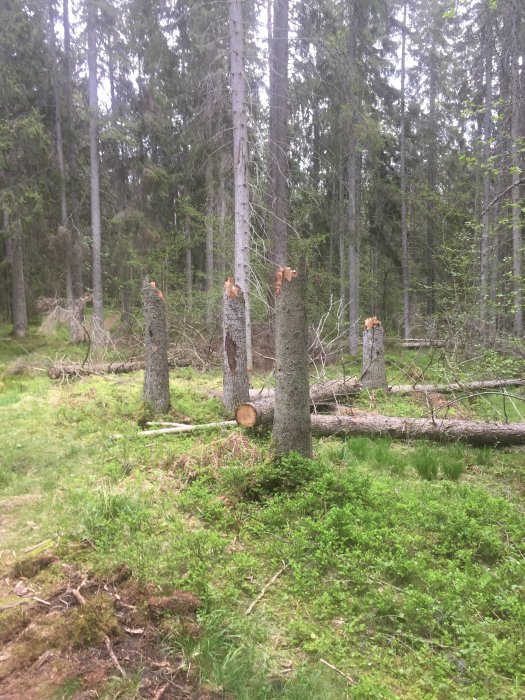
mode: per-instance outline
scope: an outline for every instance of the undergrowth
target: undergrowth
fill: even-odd
[[[521,698],[525,671],[523,451],[416,442],[408,444],[364,437],[316,441],[314,461],[292,455],[278,463],[268,458],[268,436],[229,432],[140,438],[142,375],[96,377],[59,385],[42,376],[3,376],[0,387],[0,416],[4,429],[0,437],[0,510],[3,530],[2,563],[11,566],[13,555],[50,537],[61,560],[89,570],[109,573],[125,563],[136,580],[167,592],[177,588],[193,591],[204,602],[199,616],[200,636],[191,636],[168,618],[162,625],[165,648],[183,653],[187,667],[197,667],[202,682],[240,699],[441,698]],[[205,392],[218,386],[218,376],[180,369],[171,374],[173,413],[199,423],[222,418],[219,402]],[[429,410],[414,397],[396,398],[379,393],[358,399],[367,408],[411,416]],[[136,697],[139,679],[108,688],[108,697]],[[392,380],[404,363],[412,366],[423,357],[414,355],[393,358],[389,370]],[[428,370],[425,379],[442,380],[451,371],[444,361]],[[474,417],[484,410],[475,400],[464,408]]]

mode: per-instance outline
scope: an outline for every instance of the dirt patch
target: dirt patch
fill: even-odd
[[[168,625],[172,635],[174,629],[187,636],[198,637],[201,631],[195,615],[201,603],[190,591],[173,591],[168,594],[152,596],[153,586],[140,586],[133,580],[128,567],[121,567],[108,579],[84,578],[71,566],[63,566],[63,576],[60,581],[39,585],[39,578],[44,579],[46,572],[35,565],[35,580],[25,578],[16,582],[4,573],[0,580],[0,600],[14,600],[0,608],[0,700],[42,700],[46,698],[72,698],[79,700],[98,697],[110,685],[115,697],[153,698],[157,700],[217,700],[225,697],[222,692],[199,687],[197,672],[193,663],[187,666],[183,654],[167,654],[163,647],[162,632]]]

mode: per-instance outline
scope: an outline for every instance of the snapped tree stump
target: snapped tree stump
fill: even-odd
[[[361,380],[363,388],[374,389],[387,389],[387,383],[384,352],[384,331],[379,320],[374,316],[365,320],[365,330],[363,334],[363,349],[362,362],[363,370]]]
[[[312,457],[312,449],[310,415],[308,335],[306,304],[306,275],[287,267],[277,269],[275,280],[275,375],[276,384],[274,408],[273,438],[275,453],[280,456],[294,451],[306,457]]]
[[[223,307],[223,404],[232,415],[239,404],[249,400],[249,378],[247,366],[246,327],[246,316],[244,295],[240,287],[235,284],[233,277],[228,277],[224,284]]]
[[[144,388],[144,403],[156,413],[166,413],[170,407],[168,351],[168,340],[165,305],[162,293],[156,286],[155,282],[145,279],[143,286],[143,305],[145,325],[145,365]]]

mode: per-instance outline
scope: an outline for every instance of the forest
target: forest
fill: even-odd
[[[525,4],[520,0],[202,0],[0,0],[0,649],[0,697],[9,700],[123,699],[178,700],[521,699],[525,691],[525,372],[523,238],[525,223]]]

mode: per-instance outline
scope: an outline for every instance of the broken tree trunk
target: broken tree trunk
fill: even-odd
[[[223,307],[223,402],[228,411],[233,414],[237,406],[249,399],[249,377],[247,367],[246,329],[246,315],[244,295],[240,287],[235,284],[233,277],[228,277],[224,284]]]
[[[333,401],[340,397],[344,397],[358,393],[362,387],[355,377],[344,377],[342,378],[328,381],[310,386],[310,404],[314,405]],[[235,417],[238,423],[245,427],[251,427],[268,424],[272,422],[274,414],[275,397],[273,393],[265,397],[246,403],[241,404],[236,408]]]
[[[138,371],[145,369],[146,364],[144,360],[138,361],[131,360],[119,362],[90,364],[72,363],[54,363],[48,370],[48,376],[52,379],[63,379],[68,377],[83,376],[94,374],[128,373]],[[181,362],[168,361],[169,368],[177,368],[190,366],[189,362]]]
[[[365,330],[363,334],[363,346],[362,363],[363,369],[361,381],[363,387],[369,389],[387,389],[387,383],[384,352],[384,331],[379,320],[374,316],[365,320]]]
[[[162,292],[156,288],[155,282],[150,282],[146,279],[143,285],[143,297],[145,328],[145,365],[144,388],[144,403],[150,407],[156,413],[165,413],[170,407],[168,350],[168,340],[165,305]]]
[[[306,457],[312,457],[310,417],[308,333],[306,302],[306,276],[303,268],[300,273],[288,267],[280,268],[276,271],[275,286],[275,373],[276,383],[274,409],[274,419],[272,436],[276,455],[285,455],[291,452],[296,452]]]
[[[353,416],[312,415],[312,432],[317,435],[326,436],[336,435],[343,436],[353,436],[357,435],[380,436],[388,435],[398,439],[425,439],[443,442],[463,441],[475,445],[486,445],[499,446],[525,444],[525,423],[494,423],[488,422],[445,419],[391,417],[374,414],[360,414]]]

